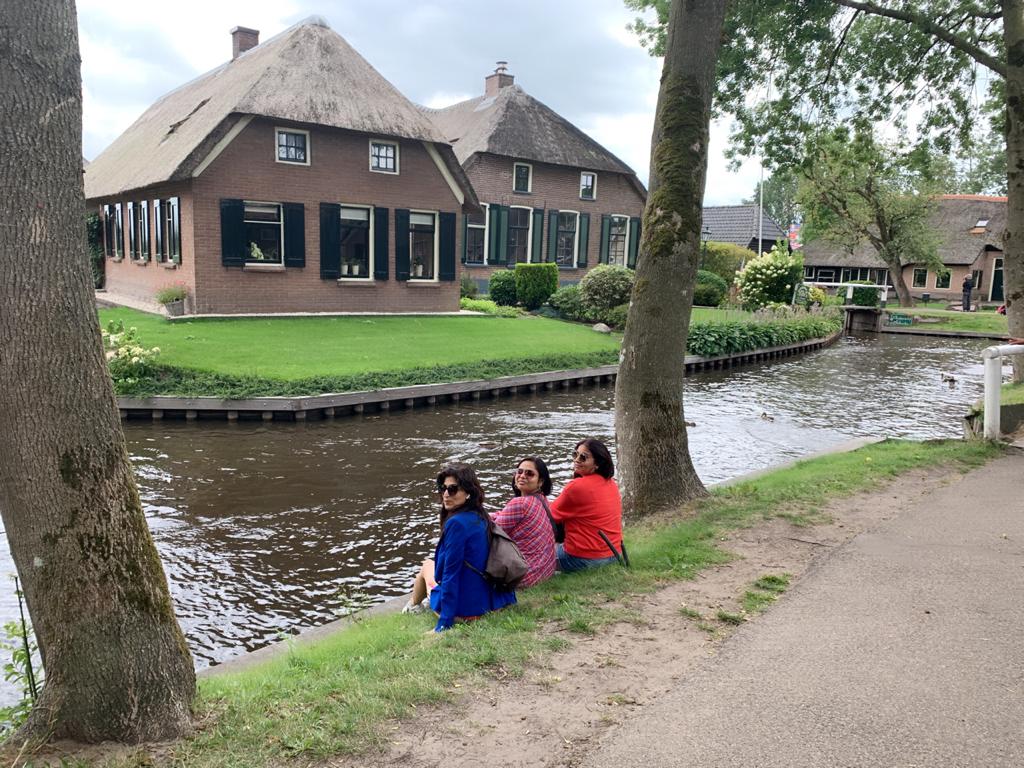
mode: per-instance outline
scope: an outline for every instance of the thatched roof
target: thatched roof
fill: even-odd
[[[458,160],[464,164],[476,153],[489,153],[521,160],[567,166],[584,170],[615,172],[626,175],[645,198],[646,190],[629,166],[577,127],[516,85],[509,85],[499,89],[495,95],[478,97],[441,109],[420,108],[453,146]]]
[[[938,254],[943,264],[949,266],[967,266],[973,263],[984,250],[1002,250],[1007,214],[1007,198],[975,195],[945,195],[938,198],[930,217],[930,226],[939,234]],[[840,244],[820,239],[806,244],[802,250],[805,265],[835,267],[887,267],[870,244],[864,241],[851,251]],[[982,221],[988,221],[983,228],[974,226]],[[905,266],[912,262],[904,261]]]
[[[707,206],[702,209],[703,228],[709,232],[708,239],[715,242],[727,242],[749,249],[753,243],[756,250],[759,230],[759,205],[733,205],[731,206]],[[762,240],[774,241],[787,238],[787,234],[766,212],[760,225]]]
[[[470,185],[444,137],[422,113],[319,17],[310,17],[215,69],[163,96],[88,166],[85,176],[86,198],[111,195],[165,181],[190,177],[218,140],[245,114],[314,125],[320,125],[392,137],[437,142],[437,148],[469,199],[475,201]]]

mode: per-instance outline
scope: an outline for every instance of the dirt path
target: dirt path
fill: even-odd
[[[720,545],[736,556],[731,562],[704,571],[692,581],[675,584],[637,600],[629,606],[640,614],[638,622],[604,627],[591,637],[569,636],[571,647],[538,663],[521,678],[491,682],[459,699],[456,704],[424,710],[412,719],[390,723],[391,741],[384,750],[327,763],[331,766],[477,766],[497,763],[508,766],[574,766],[582,764],[598,741],[643,715],[644,709],[669,691],[677,680],[713,654],[736,628],[715,618],[718,611],[741,612],[740,599],[754,581],[768,574],[790,574],[792,586],[846,541],[890,518],[895,511],[942,485],[959,481],[960,475],[940,470],[905,475],[887,488],[842,500],[825,510],[833,521],[811,527],[799,527],[783,520],[772,520],[732,533]],[[683,606],[700,613],[701,619],[682,614]]]

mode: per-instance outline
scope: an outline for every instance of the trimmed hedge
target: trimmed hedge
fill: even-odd
[[[697,274],[693,301],[693,305],[714,307],[720,305],[728,292],[728,284],[725,279],[715,273],[700,269]]]
[[[547,263],[525,264],[520,263],[515,265],[514,276],[517,301],[528,310],[532,311],[543,305],[558,288],[558,266],[554,263]]]
[[[853,291],[852,301],[855,306],[875,307],[879,305],[879,290],[871,288],[855,288]],[[852,280],[851,283],[855,283],[868,285],[872,285],[871,281]]]
[[[805,316],[771,319],[749,322],[732,321],[721,323],[691,325],[687,342],[687,354],[709,357],[746,352],[769,347],[780,346],[828,336],[842,328],[842,319],[840,314],[833,311],[826,314],[809,313]]]
[[[601,317],[611,309],[629,301],[634,278],[633,270],[623,267],[611,265],[599,265],[586,274],[580,282],[580,295],[584,306],[592,317]]]
[[[501,306],[515,306],[517,302],[515,274],[512,271],[503,270],[495,272],[490,278],[489,283],[489,296],[492,301]]]
[[[699,269],[714,273],[724,279],[728,286],[732,284],[742,264],[756,257],[757,253],[731,243],[709,241],[702,245],[702,255]]]

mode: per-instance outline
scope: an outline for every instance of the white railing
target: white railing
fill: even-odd
[[[1002,362],[1004,356],[1024,355],[1024,345],[1001,345],[985,348],[982,353],[984,369],[984,426],[983,435],[986,440],[998,440],[1001,434],[1000,415],[1000,398],[1002,382]]]
[[[830,282],[805,281],[804,285],[826,288],[836,288],[847,287],[846,299],[852,302],[854,290],[860,288],[870,288],[878,290],[880,294],[881,305],[885,306],[887,302],[888,293],[892,286],[884,285],[860,283],[840,282],[838,283]]]

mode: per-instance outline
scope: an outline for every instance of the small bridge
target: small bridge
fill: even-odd
[[[846,302],[843,306],[845,313],[844,331],[866,331],[880,333],[882,328],[882,317],[886,307],[889,291],[894,290],[893,286],[863,283],[842,282],[838,283],[814,282],[804,282],[805,285],[823,288],[837,288],[846,288]],[[854,291],[857,289],[873,289],[877,291],[879,297],[878,306],[865,306],[853,304]]]

